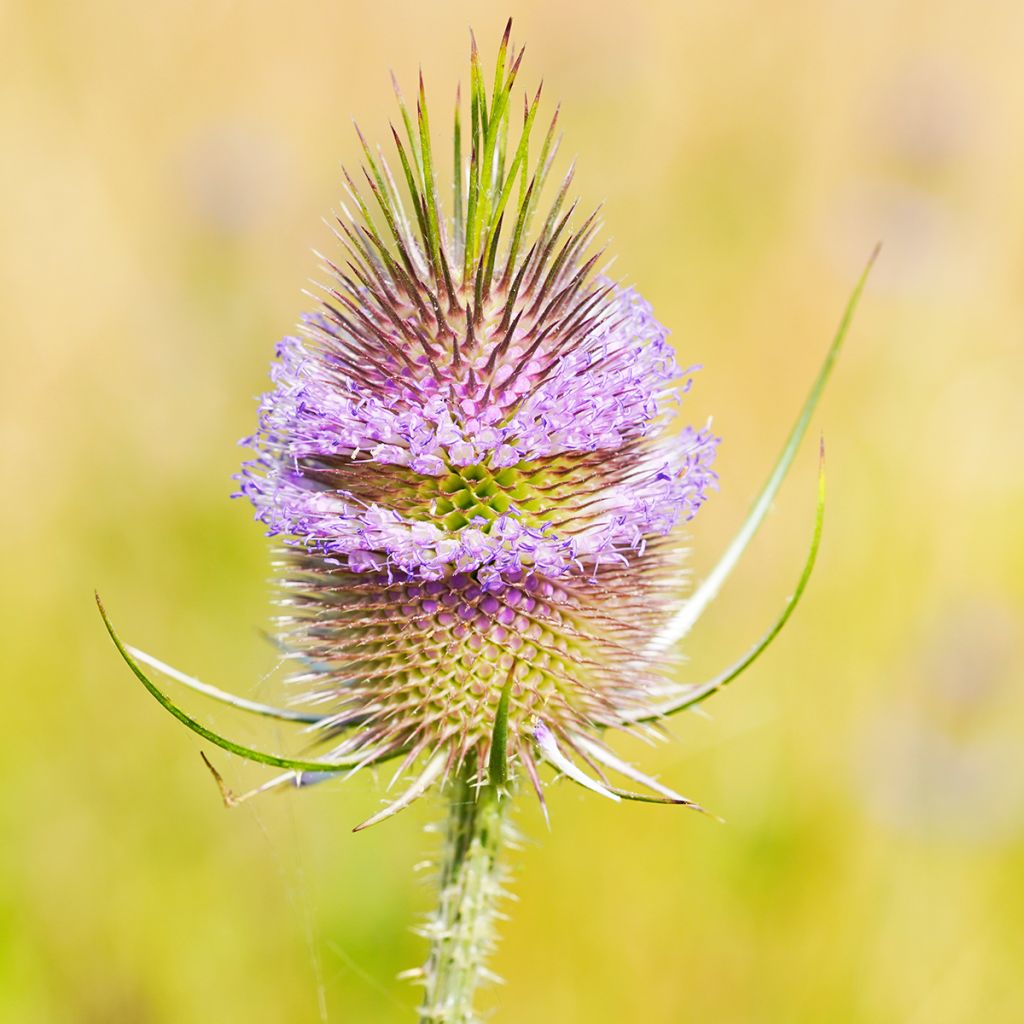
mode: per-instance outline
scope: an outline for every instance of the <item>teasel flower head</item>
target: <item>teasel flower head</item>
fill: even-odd
[[[598,215],[577,216],[570,169],[546,204],[541,196],[555,162],[557,113],[533,156],[530,152],[541,90],[526,104],[518,130],[512,103],[522,55],[509,52],[506,39],[500,49],[493,93],[486,95],[474,47],[471,71],[471,114],[464,144],[457,106],[451,213],[440,192],[422,78],[414,118],[401,109],[408,133],[393,132],[399,175],[385,156],[364,143],[363,181],[346,175],[348,199],[336,221],[337,252],[325,257],[321,306],[303,318],[301,334],[282,341],[240,488],[272,535],[283,537],[281,644],[302,660],[293,682],[302,702],[323,716],[319,727],[336,755],[423,761],[442,777],[470,763],[483,779],[504,694],[508,757],[514,770],[537,780],[537,756],[556,744],[565,750],[647,705],[653,687],[664,685],[658,666],[636,656],[673,608],[669,532],[695,515],[716,483],[712,467],[717,441],[708,428],[674,429],[680,398],[687,386],[663,327],[638,292],[602,274]]]
[[[603,738],[607,730],[648,730],[665,715],[697,703],[739,674],[761,653],[791,613],[815,562],[823,505],[799,586],[770,630],[740,661],[704,684],[678,685],[676,646],[717,592],[760,524],[793,458],[846,331],[862,279],[784,451],[736,540],[697,590],[686,596],[679,528],[695,516],[718,482],[712,467],[719,441],[708,425],[681,425],[680,409],[696,366],[683,369],[649,303],[627,283],[610,277],[597,211],[582,213],[573,195],[573,169],[558,177],[558,111],[540,128],[541,88],[516,100],[523,51],[511,47],[508,23],[488,89],[473,41],[467,104],[456,93],[450,184],[434,141],[422,74],[412,111],[395,83],[400,125],[391,125],[391,157],[357,130],[364,161],[359,175],[344,174],[345,201],[331,224],[335,245],[322,259],[323,279],[297,334],[281,341],[238,488],[280,547],[278,641],[291,665],[292,707],[283,710],[226,694],[121,643],[104,614],[110,634],[140,680],[179,720],[223,748],[288,771],[270,783],[302,784],[393,759],[408,788],[363,826],[382,820],[449,777],[502,789],[527,779],[543,802],[541,763],[601,794],[683,804],[691,802],[617,758]],[[140,661],[238,708],[306,724],[320,754],[306,760],[253,750],[221,737],[186,714],[145,676]],[[612,783],[614,773],[644,787],[647,797]]]

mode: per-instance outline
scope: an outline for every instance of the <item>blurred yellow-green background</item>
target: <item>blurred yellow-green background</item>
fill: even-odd
[[[693,524],[691,560],[699,577],[735,529],[781,442],[855,278],[876,240],[885,246],[816,428],[827,436],[831,502],[821,563],[799,615],[758,667],[654,751],[621,748],[726,819],[726,824],[660,807],[616,806],[560,785],[551,789],[552,832],[529,805],[518,815],[526,845],[512,857],[517,895],[494,966],[508,983],[485,994],[499,1021],[767,1024],[1010,1024],[1024,1019],[1023,385],[1024,322],[1024,6],[1009,3],[757,2],[563,3],[40,3],[0,6],[0,267],[4,715],[0,833],[0,1020],[16,1022],[399,1022],[411,1019],[418,991],[394,978],[424,955],[409,926],[432,899],[413,867],[432,846],[430,802],[364,835],[348,830],[379,805],[380,788],[370,776],[223,810],[192,736],[165,715],[119,663],[91,603],[97,586],[127,638],[189,671],[239,692],[267,694],[267,544],[244,506],[226,499],[276,339],[291,330],[328,233],[319,220],[341,198],[339,164],[357,162],[351,116],[382,143],[393,111],[388,66],[411,88],[421,62],[437,109],[445,108],[465,63],[471,22],[490,61],[506,14],[528,48],[523,80],[562,100],[566,156],[579,156],[579,192],[605,205],[619,272],[639,286],[671,329],[683,360],[705,364],[687,404],[691,422],[713,414],[722,437],[721,490]],[[747,561],[690,641],[690,680],[739,655],[781,606],[801,561],[813,514],[815,457],[810,442]],[[268,739],[267,729],[205,705],[207,719],[242,740]],[[216,760],[235,786],[263,777],[224,755]]]

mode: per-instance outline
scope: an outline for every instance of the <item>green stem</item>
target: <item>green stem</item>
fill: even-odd
[[[420,1012],[420,1024],[473,1024],[479,1019],[472,1008],[475,990],[485,972],[484,961],[495,945],[495,905],[502,892],[498,859],[503,839],[505,809],[510,799],[489,785],[477,789],[463,776],[451,783],[444,852],[439,883],[439,904],[424,933],[432,940],[430,954],[424,970],[425,997]]]

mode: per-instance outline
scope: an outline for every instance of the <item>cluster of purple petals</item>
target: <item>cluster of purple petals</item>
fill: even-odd
[[[516,448],[520,460],[563,452],[614,449],[631,437],[641,436],[661,426],[668,408],[677,400],[679,388],[671,385],[682,376],[664,327],[654,319],[651,306],[632,289],[619,289],[613,295],[605,321],[579,346],[558,360],[553,370],[535,388],[530,381],[531,371],[539,373],[540,367],[527,367],[527,373],[510,386],[523,390],[523,401],[504,429],[508,443]]]
[[[553,578],[575,571],[593,572],[601,563],[623,559],[627,551],[642,552],[648,537],[667,534],[681,519],[692,519],[717,480],[710,467],[718,442],[707,429],[699,432],[688,430],[680,437],[659,444],[651,468],[625,486],[610,487],[578,532],[559,534],[525,524],[514,509],[488,523],[481,518],[453,533],[428,522],[410,520],[379,504],[359,505],[343,494],[311,486],[301,473],[265,463],[263,475],[249,469],[242,477],[242,490],[253,502],[270,535],[282,535],[355,570],[395,570],[424,579],[440,579],[452,570],[476,572],[481,582],[501,581],[516,573],[531,571]]]
[[[414,388],[397,380],[380,386],[341,375],[326,352],[292,336],[279,343],[272,377],[275,388],[263,397],[257,446],[273,449],[284,462],[312,456],[346,455],[406,466],[419,474],[437,476],[448,472],[446,467],[482,464],[497,469],[564,452],[612,449],[660,424],[680,389],[670,386],[681,376],[664,328],[653,317],[650,306],[631,289],[615,292],[605,323],[549,368],[536,359],[510,380],[521,346],[514,343],[496,374],[493,391],[514,397],[518,408],[509,418],[503,404],[492,401],[484,409],[467,396],[453,409],[450,393],[428,377]]]
[[[498,404],[481,411],[468,399],[453,409],[451,399],[438,394],[426,396],[395,384],[371,386],[341,374],[326,352],[292,337],[280,343],[272,376],[275,387],[262,401],[259,433],[248,441],[259,456],[242,467],[241,488],[272,535],[279,535],[357,571],[382,570],[437,580],[453,571],[475,572],[480,581],[493,587],[523,571],[557,577],[642,551],[648,537],[666,534],[680,521],[692,518],[717,480],[711,467],[718,441],[708,430],[688,430],[674,437],[650,437],[641,465],[631,466],[628,485],[610,486],[575,528],[557,533],[525,524],[514,509],[489,523],[481,519],[455,531],[406,518],[380,504],[366,504],[307,480],[299,467],[302,459],[332,456],[401,465],[423,476],[439,476],[455,466],[482,464],[498,469],[542,456],[571,452],[614,450],[630,439],[661,432],[680,390],[671,385],[681,376],[663,327],[653,318],[649,305],[631,290],[616,290],[606,322],[534,382],[545,368],[531,366],[507,387],[525,389],[512,416]]]

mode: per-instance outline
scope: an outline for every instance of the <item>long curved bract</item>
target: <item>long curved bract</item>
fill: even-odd
[[[705,700],[740,675],[755,662],[779,634],[793,613],[805,590],[812,574],[819,551],[824,521],[825,495],[824,450],[822,445],[816,514],[811,544],[795,590],[787,600],[782,611],[759,641],[738,661],[711,679],[690,689],[685,696],[660,707],[645,711],[630,721],[643,722],[655,720],[692,707]]]
[[[369,757],[365,751],[341,760],[312,760],[292,758],[264,752],[239,744],[220,735],[194,719],[181,709],[150,680],[120,639],[109,618],[100,597],[96,593],[96,602],[105,626],[118,652],[134,674],[154,698],[174,717],[188,728],[206,740],[227,751],[254,762],[301,772],[340,773],[374,761],[382,761],[397,755],[401,750],[382,749],[375,758]]]
[[[878,245],[871,255],[849,299],[822,365],[776,463],[740,529],[715,566],[680,609],[651,641],[646,650],[648,656],[662,653],[684,638],[719,592],[762,523],[791,465],[834,367],[868,277],[880,249]]]
[[[248,699],[228,692],[199,680],[131,645],[126,645],[125,650],[137,660],[173,679],[192,690],[219,702],[251,713],[280,720],[315,725],[325,721],[324,716],[266,704]]]

